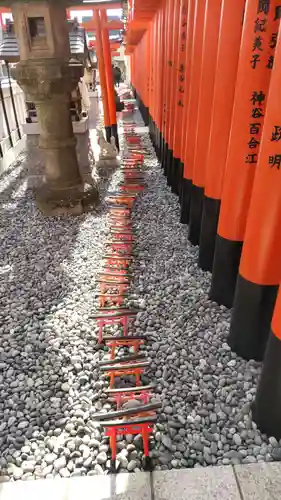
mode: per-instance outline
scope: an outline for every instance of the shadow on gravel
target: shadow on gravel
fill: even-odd
[[[41,430],[47,431],[62,426],[66,421],[63,409],[67,401],[67,395],[61,389],[59,374],[66,361],[60,353],[62,339],[58,338],[58,332],[53,331],[49,319],[59,309],[60,304],[72,288],[71,278],[64,272],[63,263],[71,253],[84,218],[80,217],[68,219],[45,218],[36,210],[33,201],[23,197],[14,208],[0,208],[0,333],[1,337],[0,362],[0,456],[6,458],[24,445],[26,438],[32,438],[35,432],[39,441]],[[9,191],[11,195],[11,185]]]

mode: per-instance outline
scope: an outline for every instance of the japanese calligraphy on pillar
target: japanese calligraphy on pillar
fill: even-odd
[[[275,0],[257,0],[257,15],[253,25],[253,37],[252,54],[249,63],[253,71],[253,82],[255,79],[255,72],[263,72],[265,68],[271,70],[273,66],[274,59],[274,55],[277,39],[279,21],[281,16],[281,6],[276,6]],[[264,118],[266,102],[267,97],[266,92],[267,88],[257,88],[252,90],[250,98],[251,108],[250,113],[249,130],[248,151],[245,157],[245,163],[250,164],[256,164],[258,159],[258,153]]]
[[[268,48],[268,57],[266,67],[270,70],[272,70],[274,62],[274,54],[277,42],[277,40],[279,25],[281,17],[281,5],[275,7],[274,16],[274,21]]]
[[[281,142],[280,144],[281,136],[281,120],[279,125],[274,125],[272,132],[271,141],[276,146],[276,143],[280,143],[278,148],[278,152],[275,154],[269,155],[268,162],[271,168],[276,168],[278,171],[281,167]],[[275,150],[277,148],[275,147],[274,147]]]
[[[187,37],[187,6],[184,2],[181,7],[180,28],[180,33],[179,56],[178,79],[177,86],[178,96],[177,103],[180,108],[184,107],[185,78],[185,57]]]

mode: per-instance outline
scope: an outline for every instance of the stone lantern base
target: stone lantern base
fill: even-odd
[[[97,188],[89,185],[85,186],[78,185],[69,189],[56,191],[49,191],[46,189],[42,188],[35,191],[36,204],[39,209],[44,215],[51,216],[81,215],[82,213],[90,211],[99,201],[99,196]]]

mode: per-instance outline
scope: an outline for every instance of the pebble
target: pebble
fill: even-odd
[[[65,468],[66,464],[66,460],[65,456],[62,456],[55,460],[53,466],[54,464],[54,468],[57,472],[64,468]]]
[[[241,437],[237,434],[235,433],[233,436],[233,440],[236,446],[239,446],[237,447],[241,446],[242,442]]]
[[[137,462],[136,460],[131,460],[128,464],[127,466],[127,470],[130,472],[134,471],[137,466]]]
[[[104,464],[107,460],[107,454],[105,452],[101,452],[97,455],[96,459],[98,464]]]
[[[53,464],[57,458],[57,455],[53,453],[48,453],[44,456],[44,460],[47,464],[48,465]]]
[[[271,457],[272,455],[273,460],[277,461],[281,461],[281,447],[276,447],[274,448],[273,448],[271,452]]]
[[[173,451],[173,446],[171,438],[169,436],[163,435],[161,440],[163,445],[165,445],[163,446],[170,450],[171,448]]]

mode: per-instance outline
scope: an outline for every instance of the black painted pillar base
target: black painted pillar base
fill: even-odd
[[[167,178],[167,182],[169,185],[169,179],[171,168],[172,168],[173,154],[172,150],[168,149],[167,148],[166,161],[166,170],[165,174]]]
[[[229,335],[228,339],[228,343],[232,350],[245,359],[253,359],[260,361],[263,359],[270,329],[271,321],[278,290],[278,286],[262,285],[248,281],[239,274],[237,280]]]
[[[156,148],[156,132],[155,123],[153,119],[152,120],[152,139],[153,147]]]
[[[161,131],[159,129],[159,157],[158,159],[160,163],[162,162],[163,150],[163,139]]]
[[[182,190],[183,180],[184,164],[180,161],[179,167],[178,184],[178,191],[179,201],[181,205]]]
[[[158,160],[160,157],[160,133],[157,125],[155,122],[155,150]]]
[[[219,216],[221,201],[216,199],[210,198],[204,195],[203,206],[200,240],[199,247],[199,267],[205,271],[212,271],[214,256],[216,239]]]
[[[201,226],[202,212],[203,206],[204,192],[204,188],[192,184],[191,196],[190,213],[189,225],[188,238],[193,245],[199,245]]]
[[[180,163],[181,163],[179,158],[173,158],[173,164],[171,174],[171,189],[173,193],[179,195],[179,181],[180,167]]]
[[[105,130],[106,140],[109,144],[110,142],[110,141],[112,133],[111,126],[105,126]]]
[[[281,359],[281,340],[275,336],[273,332],[270,331],[261,374],[257,390],[256,398],[252,406],[252,411],[253,419],[256,423],[259,429],[268,436],[274,436],[278,441],[281,437]]]
[[[187,179],[183,178],[182,182],[181,201],[181,209],[180,222],[183,224],[189,224],[190,206],[192,185],[192,183],[191,179]]]
[[[152,118],[149,114],[149,126],[148,124],[149,131],[149,135],[152,143],[154,146],[153,135],[153,123]]]
[[[158,160],[161,161],[162,149],[162,135],[160,130],[158,127],[157,131],[158,129],[158,154],[159,152],[158,156]]]
[[[113,124],[115,125],[112,125],[111,130],[111,134],[115,139],[115,143],[118,150],[119,151],[120,151],[119,140],[117,124]]]
[[[144,106],[144,114],[143,118],[145,126],[148,126],[149,124],[149,107]]]
[[[152,127],[151,125],[152,131],[152,140],[151,138],[153,146],[156,151],[157,146],[156,143],[156,125],[153,119],[152,120]]]
[[[161,160],[161,166],[165,174],[166,168],[166,162],[168,146],[163,137],[162,157]]]
[[[210,295],[210,299],[229,308],[231,308],[233,304],[237,278],[243,242],[235,241],[226,239],[217,234],[216,240],[211,286]]]

